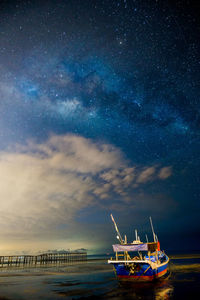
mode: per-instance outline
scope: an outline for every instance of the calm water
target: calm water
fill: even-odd
[[[200,258],[191,257],[187,258],[183,258],[176,259],[171,259],[170,273],[167,279],[152,283],[119,283],[116,279],[111,266],[107,264],[105,260],[91,260],[87,262],[80,263],[76,263],[72,265],[62,265],[32,268],[18,268],[0,269],[0,299],[53,299],[95,299],[113,299],[111,300],[129,299],[199,299],[200,277]]]

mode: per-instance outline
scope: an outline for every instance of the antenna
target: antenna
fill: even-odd
[[[153,235],[154,242],[156,242],[156,236],[154,230],[152,220],[150,215],[150,221]]]
[[[127,237],[126,234],[124,240],[125,244],[127,244]]]
[[[137,242],[138,239],[137,230],[135,228],[135,238]]]
[[[117,237],[119,240],[121,244],[123,244],[123,240],[119,231],[116,223],[113,216],[112,215],[111,213],[111,218],[114,224],[117,234],[118,234]]]
[[[146,233],[146,240],[148,244],[148,237]]]

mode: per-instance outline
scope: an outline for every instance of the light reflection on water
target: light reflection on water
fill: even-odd
[[[84,262],[75,262],[71,264],[44,265],[39,267],[28,267],[0,269],[0,300],[13,299],[31,299],[52,299],[95,299],[111,299],[119,300],[126,299],[153,299],[157,300],[166,299],[195,299],[199,292],[200,276],[200,259],[187,259],[171,260],[170,271],[167,278],[154,282],[147,283],[133,282],[119,282],[115,277],[112,267],[107,264],[105,260],[101,260]]]

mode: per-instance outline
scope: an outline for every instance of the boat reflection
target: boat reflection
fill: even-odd
[[[119,282],[119,284],[118,288],[121,292],[123,295],[125,291],[125,294],[131,299],[152,299],[159,300],[164,299],[169,300],[167,299],[172,299],[173,293],[173,287],[169,280],[167,279],[163,279],[155,282]],[[122,299],[119,296],[118,299]]]
[[[173,290],[174,289],[172,285],[170,284],[168,280],[163,280],[158,284],[159,285],[155,287],[155,299],[158,300],[165,299],[167,300],[172,298]]]

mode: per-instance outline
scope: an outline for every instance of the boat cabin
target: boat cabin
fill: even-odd
[[[116,257],[115,260],[117,261],[121,261],[140,260],[148,260],[153,261],[158,260],[158,251],[160,251],[160,247],[159,242],[154,242],[150,243],[130,244],[117,244],[113,245],[113,249],[115,253]],[[134,256],[130,254],[134,252],[137,252],[137,256]],[[148,254],[146,255],[142,256],[142,252],[146,252]]]

